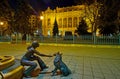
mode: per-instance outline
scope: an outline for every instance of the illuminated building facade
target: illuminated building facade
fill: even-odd
[[[64,35],[66,30],[67,31],[71,31],[73,35],[74,33],[77,28],[79,24],[79,23],[85,14],[84,11],[85,13],[85,6],[83,5],[78,5],[76,6],[67,7],[59,8],[57,7],[56,9],[52,10],[48,7],[48,8],[47,10],[42,12],[42,16],[45,18],[42,20],[42,32],[44,36],[48,36],[48,35],[52,36],[52,32],[55,20],[56,19],[58,25],[59,35],[65,36]]]

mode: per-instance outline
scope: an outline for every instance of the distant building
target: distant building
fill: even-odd
[[[71,31],[73,35],[78,26],[80,21],[81,21],[81,20],[85,15],[85,6],[83,5],[78,5],[76,6],[67,7],[59,8],[57,7],[56,9],[52,10],[48,7],[48,9],[42,12],[42,16],[45,18],[42,20],[42,32],[44,36],[50,35],[51,36],[52,34],[53,26],[55,19],[56,18],[59,30],[59,35],[65,36],[64,35],[66,30],[67,31]]]
[[[37,20],[37,16],[35,15],[31,15],[29,19],[30,24],[31,28],[31,31],[36,30],[37,30],[38,26]]]

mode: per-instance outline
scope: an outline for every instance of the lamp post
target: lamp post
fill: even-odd
[[[2,27],[4,24],[4,22],[0,22],[0,34],[2,37]]]
[[[42,42],[43,39],[42,30],[42,20],[45,18],[43,16],[39,16],[39,20],[38,23],[39,21],[38,26],[38,33]]]
[[[42,36],[42,20],[45,18],[42,16],[40,16],[40,33]]]

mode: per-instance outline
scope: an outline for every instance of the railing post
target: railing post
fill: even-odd
[[[15,36],[16,36],[15,40],[16,38],[16,45],[18,42],[18,36],[16,32]]]
[[[56,39],[56,44],[57,42],[57,33],[55,37]]]
[[[95,45],[96,43],[96,35],[97,34],[93,33],[93,39]]]
[[[74,34],[73,37],[73,45],[74,43],[75,38],[74,40]]]
[[[11,34],[10,36],[10,42],[12,43],[13,42],[13,38]]]
[[[29,42],[29,34],[26,34],[26,42]]]
[[[119,41],[119,46],[120,44],[120,34],[118,37]]]

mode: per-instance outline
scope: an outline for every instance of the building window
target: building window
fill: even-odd
[[[58,22],[58,25],[60,29],[62,26],[62,19],[60,18]]]
[[[63,28],[67,28],[67,18],[64,18],[63,21]]]
[[[72,18],[68,18],[68,27],[72,27]]]
[[[73,27],[77,27],[77,17],[74,17],[73,22]]]
[[[48,19],[47,24],[47,25],[49,28],[51,24],[50,19]]]
[[[83,17],[79,17],[79,22],[81,22],[82,18]]]

